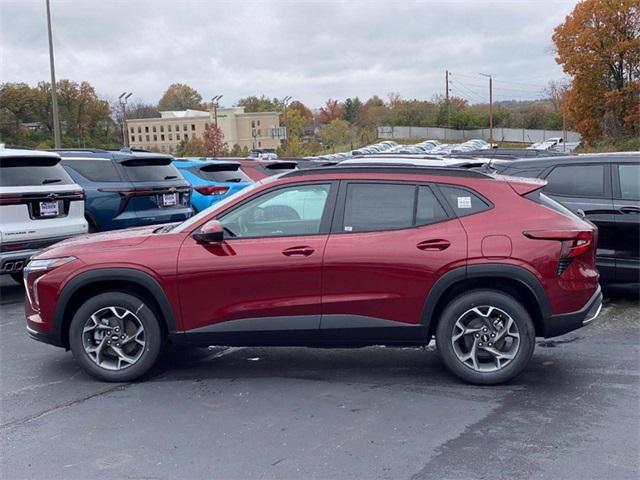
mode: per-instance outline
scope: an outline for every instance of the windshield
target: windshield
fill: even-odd
[[[201,221],[204,218],[211,214],[211,212],[235,201],[240,196],[257,189],[267,183],[271,183],[281,176],[280,175],[276,176],[268,177],[236,192],[230,196],[222,200],[203,210],[194,216],[181,223],[171,230],[173,232],[182,232],[189,229],[194,225]]]

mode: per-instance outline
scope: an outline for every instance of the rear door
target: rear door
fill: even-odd
[[[616,235],[615,210],[613,204],[610,165],[605,163],[587,163],[583,164],[557,165],[545,174],[545,178],[548,183],[544,190],[546,194],[576,213],[582,210],[588,220],[592,222],[598,227],[599,231],[597,254],[597,262],[598,268],[604,280],[611,281],[615,279],[616,246],[617,242]]]
[[[640,163],[611,164],[613,177],[613,203],[615,216],[616,282],[640,282]]]
[[[420,327],[426,297],[432,286],[442,272],[458,260],[464,266],[467,250],[466,234],[459,220],[448,215],[438,191],[428,184],[366,181],[342,181],[331,235],[325,251],[323,278],[323,306],[322,327],[324,336],[338,342],[367,341],[378,338],[389,341],[393,335],[413,335],[407,330],[386,327]]]

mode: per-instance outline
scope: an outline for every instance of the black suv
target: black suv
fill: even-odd
[[[597,251],[597,264],[603,283],[640,283],[640,152],[589,154],[506,161],[494,160],[491,165],[499,174],[524,177],[535,177],[547,180],[548,184],[545,188],[545,193],[576,213],[583,214],[599,228],[599,238]]]

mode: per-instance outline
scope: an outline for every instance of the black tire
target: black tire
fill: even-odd
[[[11,273],[10,275],[12,279],[16,282],[21,285],[23,285],[23,277],[22,272],[18,272],[20,273]]]
[[[123,292],[114,291],[97,295],[87,300],[76,312],[71,323],[69,333],[69,344],[74,357],[82,369],[92,376],[100,380],[110,382],[128,382],[137,379],[149,371],[155,363],[162,348],[163,338],[158,317],[146,300],[137,297]],[[140,355],[135,363],[129,365],[119,370],[111,370],[102,367],[95,362],[85,350],[83,335],[83,330],[91,315],[107,307],[115,307],[135,312],[135,316],[144,329],[144,347],[140,348]]]
[[[456,297],[445,308],[440,317],[436,331],[436,341],[438,354],[445,367],[455,375],[469,383],[484,385],[493,385],[508,382],[521,373],[528,363],[533,353],[535,346],[535,329],[530,315],[523,305],[510,295],[494,290],[474,290]],[[478,371],[474,367],[463,362],[457,355],[452,342],[455,333],[460,332],[455,325],[459,318],[472,308],[490,306],[497,307],[512,318],[519,334],[519,344],[512,359],[497,370],[493,371]],[[483,350],[487,362],[494,360]]]
[[[87,233],[94,233],[98,232],[96,225],[90,217],[86,216],[85,217],[85,218],[88,224],[88,229]]]

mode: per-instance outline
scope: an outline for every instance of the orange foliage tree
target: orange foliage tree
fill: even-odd
[[[228,150],[228,146],[224,139],[224,135],[221,129],[215,125],[209,125],[205,132],[203,137],[204,149],[207,156],[215,157],[225,155]]]
[[[603,138],[611,139],[640,134],[640,4],[635,0],[582,0],[560,26],[556,27],[553,38],[557,51],[556,60],[572,78],[572,84],[566,95],[566,106],[567,112],[586,141],[590,143]]]
[[[640,4],[635,0],[584,0],[577,4],[572,13],[566,17],[565,22],[555,28],[553,38],[557,51],[556,60],[572,78],[572,84],[566,95],[566,108],[577,129],[589,144],[603,138],[610,140],[640,133]]]

